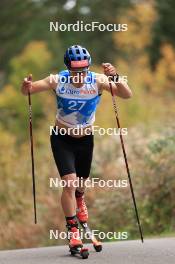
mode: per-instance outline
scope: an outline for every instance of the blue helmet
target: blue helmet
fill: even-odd
[[[70,47],[66,50],[64,57],[64,63],[68,69],[72,68],[87,67],[91,64],[91,57],[88,51],[83,47],[79,45],[74,45]]]

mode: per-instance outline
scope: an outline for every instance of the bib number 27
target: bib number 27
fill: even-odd
[[[77,100],[79,101],[71,100],[67,103],[71,106],[68,107],[68,109],[73,110],[81,110],[85,104],[87,102],[85,101],[81,101]]]

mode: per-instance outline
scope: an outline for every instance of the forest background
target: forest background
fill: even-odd
[[[33,112],[37,199],[38,225],[33,224],[33,211],[31,165],[28,120],[28,106],[27,98],[22,95],[20,91],[21,82],[29,73],[33,73],[33,79],[38,80],[52,73],[56,73],[65,68],[63,61],[63,55],[67,47],[74,44],[84,45],[92,55],[92,70],[102,72],[101,62],[109,62],[116,66],[119,73],[128,77],[128,81],[133,93],[132,99],[128,100],[117,99],[122,127],[128,127],[128,135],[124,137],[136,197],[145,237],[173,236],[175,231],[175,139],[174,135],[175,129],[174,121],[175,107],[174,101],[175,97],[175,1],[169,0],[132,1],[128,0],[121,1],[117,0],[104,1],[74,0],[65,1],[47,0],[12,0],[1,0],[0,7],[0,159],[0,249],[8,249],[54,245],[65,243],[65,241],[49,239],[49,229],[64,231],[65,227],[64,218],[60,203],[61,189],[49,189],[49,177],[59,177],[52,155],[49,139],[49,126],[54,124],[56,109],[55,95],[51,92],[40,93],[32,96]],[[105,232],[112,231],[118,232],[127,231],[131,240],[139,237],[129,188],[97,188],[87,189],[86,200],[89,208],[90,222],[92,229],[98,229]],[[126,171],[118,136],[102,136],[96,135],[91,177],[103,179],[127,179]],[[68,24],[79,21],[86,23],[94,21],[105,23],[128,24],[128,30],[124,32],[102,32],[98,31],[90,32],[49,32],[49,21]],[[115,118],[110,94],[104,93],[97,113],[95,125],[102,127],[116,127]]]

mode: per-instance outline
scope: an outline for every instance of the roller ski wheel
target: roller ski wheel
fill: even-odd
[[[74,247],[70,248],[70,251],[72,256],[79,255],[83,258],[81,259],[87,259],[89,255],[89,251],[88,248],[84,248],[81,246],[76,246],[78,247]]]
[[[93,246],[96,252],[101,252],[102,250],[102,245],[99,241],[98,243],[94,243]]]
[[[82,248],[80,254],[83,259],[87,259],[89,255],[89,252],[87,248]]]

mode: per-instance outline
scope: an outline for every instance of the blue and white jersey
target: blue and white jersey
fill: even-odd
[[[66,70],[59,73],[59,80],[58,84],[56,88],[57,106],[57,113],[56,117],[58,121],[65,125],[69,127],[86,127],[93,124],[95,120],[95,114],[97,106],[100,100],[100,96],[99,94],[95,76],[95,73],[89,71],[85,79],[82,87],[76,88],[70,81],[70,74],[68,70]]]

